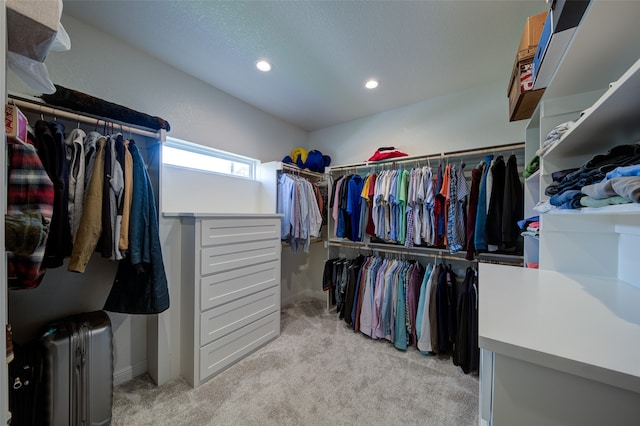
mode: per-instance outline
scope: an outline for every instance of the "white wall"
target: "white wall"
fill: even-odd
[[[283,245],[282,250],[281,291],[281,302],[282,306],[286,306],[299,300],[304,297],[311,297],[321,299],[325,299],[327,295],[323,292],[321,281],[323,271],[324,261],[326,258],[327,251],[322,242],[317,242],[310,245],[309,253],[305,253],[301,250],[295,254],[289,245]]]
[[[259,159],[263,161],[280,160],[297,146],[306,146],[307,133],[196,79],[122,42],[96,30],[69,16],[63,16],[62,22],[71,39],[71,50],[67,52],[54,52],[47,57],[46,64],[53,82],[130,108],[166,119],[171,125],[170,136]],[[172,348],[179,348],[179,336],[177,322],[180,313],[174,310],[179,306],[179,275],[176,271],[177,265],[170,256],[179,252],[179,246],[172,245],[163,253],[170,289],[171,309],[157,317],[112,315],[116,353],[116,383],[138,374],[148,366],[156,370],[155,379],[162,382],[178,375],[179,367]],[[14,294],[16,321],[28,313],[31,315],[22,328],[24,337],[32,335],[38,324],[47,320],[46,315],[71,311],[84,306],[80,298],[93,287],[101,289],[93,294],[91,308],[99,309],[101,305],[94,302],[104,296],[113,281],[115,270],[104,274],[104,281],[85,286],[75,300],[72,292],[64,292],[65,296],[56,299],[59,304],[53,312],[45,306],[49,301],[43,294],[56,291],[51,289],[51,282],[65,281],[71,277],[77,289],[82,287],[82,275],[74,276],[61,269],[49,272],[42,290]],[[7,75],[9,93],[37,95],[9,71]],[[167,229],[161,229],[162,244],[176,242],[175,219],[161,220],[161,224],[166,224]],[[148,344],[150,354],[158,349],[161,353],[158,359],[146,360]],[[145,341],[147,327],[155,338]],[[215,199],[210,212],[221,205]],[[242,196],[242,192],[238,191],[225,196]],[[195,197],[199,195],[185,188],[185,192]],[[9,303],[10,314],[14,307]]]
[[[508,123],[508,101],[506,95],[507,82],[498,81],[493,84],[428,100],[412,105],[392,110],[346,123],[312,132],[309,136],[309,146],[332,157],[332,166],[364,161],[372,155],[378,147],[392,146],[410,155],[422,155],[511,143],[524,141],[526,120]]]
[[[183,168],[167,166],[163,170],[162,186],[163,190],[162,207],[163,213],[183,213],[187,212],[206,213],[275,213],[275,209],[271,211],[260,211],[261,193],[262,186],[260,181],[238,178],[217,174],[200,172]]]
[[[123,42],[96,30],[71,17],[63,15],[62,22],[71,39],[71,50],[67,52],[57,52],[49,54],[46,63],[53,82],[145,113],[166,119],[171,125],[170,136],[213,147],[265,161],[280,160],[295,147],[306,145],[307,133],[243,102],[148,55]],[[13,75],[9,73],[9,90],[24,93],[33,93]]]

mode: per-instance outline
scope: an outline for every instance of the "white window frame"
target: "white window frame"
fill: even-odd
[[[216,174],[245,179],[255,180],[257,171],[260,161],[256,159],[224,151],[214,148],[182,140],[166,136],[166,141],[163,142],[162,161],[163,166],[173,167],[194,170],[199,172]],[[222,160],[230,162],[231,172],[217,170],[213,167],[199,167],[197,163],[197,158],[192,156],[190,161],[186,163],[181,163],[168,155],[167,157],[165,148],[169,148],[198,156],[210,157],[212,159]],[[234,163],[239,163],[249,168],[249,172],[246,176],[233,173]],[[206,157],[201,159],[206,161]]]

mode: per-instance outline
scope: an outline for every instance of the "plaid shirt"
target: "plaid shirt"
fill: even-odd
[[[47,228],[50,224],[53,212],[54,192],[53,184],[47,174],[35,149],[32,145],[17,143],[9,143],[9,165],[7,203],[7,214],[14,214],[31,210],[37,210],[42,214],[43,222]],[[39,285],[46,271],[41,266],[45,254],[46,240],[29,256],[19,256],[7,251],[7,263],[9,283],[9,288],[34,288]]]

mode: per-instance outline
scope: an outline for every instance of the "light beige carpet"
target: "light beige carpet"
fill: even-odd
[[[116,387],[114,392],[113,425],[329,425],[414,425],[461,426],[478,424],[478,376],[466,375],[446,357],[426,356],[411,348],[403,353],[385,341],[375,341],[350,329],[332,313],[325,312],[323,301],[307,300],[282,309],[281,336],[212,379],[197,389],[193,389],[182,379],[173,380],[157,388],[146,375]]]

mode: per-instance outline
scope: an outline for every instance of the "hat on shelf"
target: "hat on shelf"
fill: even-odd
[[[370,157],[368,161],[379,161],[385,159],[408,156],[408,154],[402,152],[395,149],[392,145],[391,147],[382,147],[378,148],[374,154]]]
[[[327,155],[323,155],[320,151],[316,150],[307,151],[305,148],[295,148],[290,155],[283,158],[282,162],[296,165],[302,169],[307,169],[314,172],[323,173],[325,167],[329,166],[332,158]]]

